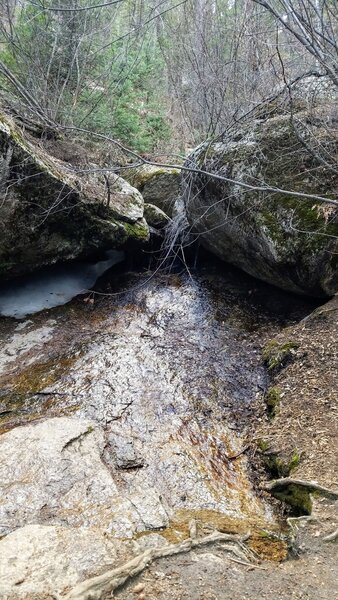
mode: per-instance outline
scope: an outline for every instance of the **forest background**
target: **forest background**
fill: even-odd
[[[20,99],[20,108],[35,113],[47,123],[77,127],[108,135],[140,153],[185,153],[204,139],[219,135],[266,98],[306,73],[327,74],[334,81],[338,76],[337,41],[338,6],[334,0],[197,0],[0,0],[0,85],[7,98],[9,93]]]

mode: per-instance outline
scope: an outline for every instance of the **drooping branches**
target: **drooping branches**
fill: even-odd
[[[337,3],[333,0],[253,0],[254,3],[261,6],[271,14],[281,26],[286,31],[298,40],[298,41],[323,69],[332,80],[334,84],[338,86],[338,8]]]

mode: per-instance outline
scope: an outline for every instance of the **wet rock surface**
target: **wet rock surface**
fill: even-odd
[[[77,300],[64,307],[41,313],[20,324],[9,319],[1,320],[3,346],[0,406],[0,479],[1,491],[0,589],[5,598],[30,598],[62,592],[82,579],[102,572],[109,561],[114,564],[143,550],[146,537],[157,536],[153,543],[180,541],[188,535],[188,524],[192,518],[221,530],[240,531],[259,527],[274,528],[276,524],[270,507],[255,493],[245,452],[245,430],[256,397],[265,389],[266,377],[260,351],[266,337],[279,330],[283,321],[277,313],[284,304],[285,320],[300,318],[310,311],[310,304],[285,296],[234,271],[225,273],[206,263],[197,275],[151,273],[122,275],[114,284],[107,279],[100,288],[113,296],[94,296],[94,305]],[[22,350],[9,363],[7,350],[14,347]],[[13,561],[13,544],[23,550]],[[85,558],[91,543],[95,550],[92,557]],[[77,553],[71,550],[78,539]],[[55,535],[61,544],[54,544]],[[46,575],[43,585],[41,572]]]

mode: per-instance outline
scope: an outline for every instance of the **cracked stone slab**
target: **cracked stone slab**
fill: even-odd
[[[36,415],[50,418],[21,426],[0,435],[0,522],[4,538],[0,542],[0,574],[5,580],[10,600],[25,585],[36,594],[28,599],[43,600],[39,569],[40,564],[47,580],[60,577],[53,562],[66,565],[61,544],[54,553],[42,544],[47,559],[44,564],[37,548],[29,556],[25,583],[18,583],[16,578],[26,566],[18,561],[16,572],[6,568],[12,558],[10,540],[15,540],[19,553],[26,557],[27,536],[38,526],[60,531],[67,549],[68,531],[80,530],[116,544],[117,550],[142,539],[142,547],[166,543],[159,530],[167,528],[168,540],[184,537],[191,519],[196,517],[209,527],[218,526],[218,517],[238,521],[273,522],[269,509],[255,494],[248,475],[247,460],[243,451],[243,436],[228,424],[233,414],[227,403],[234,398],[232,406],[239,411],[253,399],[262,379],[261,369],[249,343],[225,324],[216,321],[204,288],[187,282],[178,286],[175,279],[168,289],[153,284],[137,292],[134,301],[102,313],[97,310],[95,320],[77,321],[71,332],[85,332],[88,337],[79,356],[43,392],[56,399],[59,407],[76,402],[76,412],[66,417],[55,417],[48,407]],[[74,571],[85,578],[74,553],[74,564],[62,567],[66,576]],[[87,538],[78,537],[78,552],[87,553]],[[68,331],[61,346],[69,351],[68,319],[60,326]],[[106,564],[103,554],[92,574],[99,574]],[[42,351],[55,350],[55,335]],[[49,582],[43,590],[49,593]]]
[[[37,350],[41,349],[52,337],[56,322],[51,320],[42,326],[28,331],[22,331],[23,327],[17,327],[13,335],[3,343],[0,352],[0,375],[6,372],[16,360],[20,357],[20,360],[33,348]]]
[[[59,526],[50,526],[34,524],[20,528],[0,540],[0,596],[2,600],[14,600],[24,598],[38,600],[54,597],[56,592],[60,593],[95,572],[98,565],[104,569],[113,564],[116,557],[116,541],[97,529],[81,528],[70,528]]]
[[[0,507],[1,532],[5,533],[16,527],[31,523],[36,520],[59,521],[75,524],[88,524],[102,521],[102,511],[110,513],[113,501],[116,496],[116,486],[108,470],[102,462],[101,455],[104,445],[104,434],[100,428],[94,428],[90,421],[63,417],[59,417],[35,424],[17,428],[0,437],[0,485],[2,500]]]
[[[155,530],[168,524],[168,516],[161,503],[160,497],[155,488],[146,481],[143,489],[131,489],[127,495],[125,486],[118,485],[118,478],[113,470],[109,469],[103,461],[103,455],[106,442],[104,431],[89,420],[65,417],[58,417],[34,424],[16,428],[0,437],[0,487],[2,500],[0,504],[0,535],[8,534],[15,528],[37,522],[51,524],[65,524],[74,526],[97,527],[110,532],[116,537],[131,538],[136,531]]]

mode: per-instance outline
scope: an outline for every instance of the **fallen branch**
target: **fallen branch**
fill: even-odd
[[[130,579],[138,575],[154,561],[161,558],[189,552],[193,549],[206,545],[219,542],[231,542],[236,545],[224,545],[223,550],[231,552],[247,565],[251,567],[251,563],[248,558],[255,560],[249,549],[245,547],[243,543],[250,537],[250,533],[243,536],[215,532],[211,534],[200,538],[189,538],[177,544],[169,545],[159,548],[149,549],[129,561],[120,567],[110,570],[103,574],[86,580],[74,587],[72,591],[65,596],[62,600],[98,600],[102,598],[104,594],[112,593]]]

